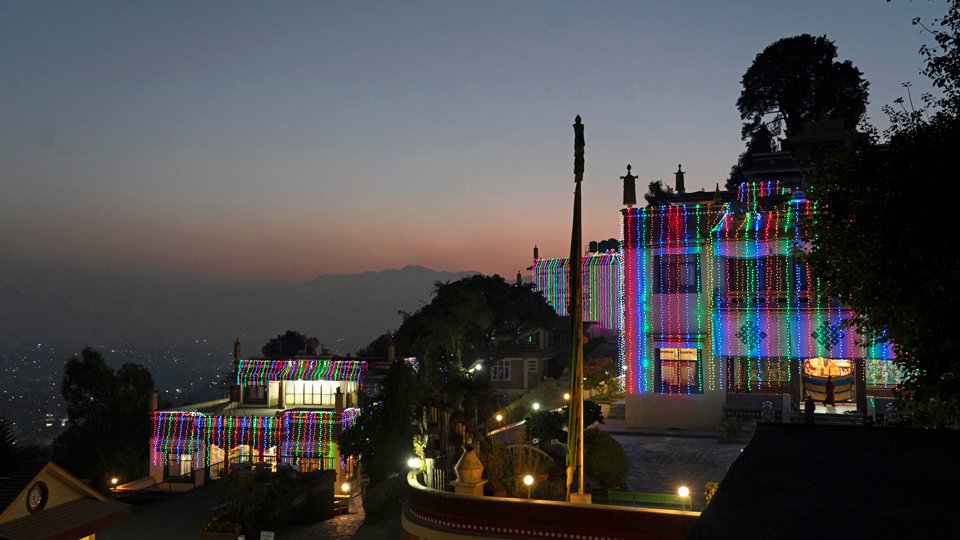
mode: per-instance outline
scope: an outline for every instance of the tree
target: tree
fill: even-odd
[[[337,440],[342,456],[359,457],[364,472],[370,476],[372,484],[377,484],[391,475],[404,469],[406,460],[413,452],[414,421],[419,410],[421,392],[416,375],[408,364],[399,359],[391,364],[380,391],[374,398],[364,398],[361,407],[363,411],[355,425],[341,433]]]
[[[824,169],[810,179],[809,192],[820,211],[806,229],[811,246],[808,258],[815,274],[823,280],[823,295],[856,310],[850,323],[874,341],[891,341],[902,373],[897,395],[912,404],[914,421],[920,425],[960,427],[960,342],[955,331],[960,323],[956,309],[960,294],[960,265],[953,236],[952,199],[918,187],[955,176],[960,167],[960,123],[954,103],[960,75],[958,31],[960,27],[960,2],[955,0],[936,35],[940,48],[927,56],[925,73],[934,76],[934,83],[945,90],[946,101],[928,100],[928,104],[943,106],[933,116],[909,113],[904,123],[895,121],[887,144],[879,147],[866,137],[855,137]]]
[[[299,332],[288,329],[285,333],[275,338],[271,338],[260,350],[264,358],[280,358],[291,357],[297,355],[316,355],[319,343],[316,337],[308,338],[303,334]]]
[[[70,427],[55,440],[54,457],[59,463],[81,478],[88,478],[95,487],[106,488],[108,476],[116,476],[126,479],[136,479],[146,474],[149,439],[151,435],[150,397],[154,389],[153,377],[142,365],[127,363],[118,370],[111,369],[98,351],[86,346],[80,354],[67,361],[61,386],[61,392],[65,400]]]
[[[935,20],[932,28],[928,28],[916,17],[912,24],[923,26],[933,37],[937,44],[933,46],[923,45],[919,52],[926,59],[925,68],[920,72],[929,77],[935,86],[943,92],[943,97],[937,98],[927,95],[925,102],[939,107],[944,114],[955,117],[960,115],[960,32],[960,1],[953,0],[945,17]]]
[[[833,119],[843,120],[845,128],[853,130],[864,115],[868,101],[868,82],[863,80],[861,72],[850,61],[838,62],[836,45],[825,36],[815,37],[804,34],[778,40],[758,54],[742,79],[743,88],[737,106],[742,119],[746,121],[741,135],[745,140],[765,125],[774,136],[781,134],[792,136],[800,132],[805,121]]]
[[[20,449],[16,438],[4,418],[0,416],[0,476],[9,477],[16,468],[19,462],[20,456]]]
[[[672,187],[664,185],[662,179],[649,183],[648,188],[648,192],[644,196],[648,206],[656,206],[668,204],[671,202],[672,198],[675,193]]]

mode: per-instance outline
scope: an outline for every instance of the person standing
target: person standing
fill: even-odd
[[[824,405],[833,407],[835,404],[835,385],[832,380],[832,375],[828,375],[828,378],[825,386],[826,392],[825,394]]]
[[[805,401],[804,410],[805,424],[814,424],[815,402],[812,396],[808,394]]]

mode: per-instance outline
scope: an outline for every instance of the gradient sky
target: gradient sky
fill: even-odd
[[[586,170],[584,188],[584,240],[619,236],[620,179],[629,161],[644,184],[657,178],[671,181],[678,162],[687,170],[687,190],[710,189],[724,180],[742,147],[737,101],[741,77],[757,53],[777,39],[802,33],[826,34],[871,83],[868,115],[883,128],[881,106],[905,94],[901,82],[913,81],[914,97],[928,87],[917,50],[929,38],[909,22],[917,15],[928,21],[947,12],[944,2],[825,1],[821,2],[377,2],[6,2],[0,10],[0,259],[74,265],[214,279],[299,282],[321,273],[348,273],[418,264],[440,270],[475,270],[509,276],[530,264],[532,244],[539,243],[541,256],[562,256],[568,251],[572,202],[573,117],[580,113],[586,126]]]

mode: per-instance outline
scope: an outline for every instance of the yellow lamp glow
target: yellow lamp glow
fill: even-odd
[[[528,474],[523,477],[523,482],[526,486],[530,486],[534,483],[534,478],[530,475]]]
[[[349,482],[343,482],[340,487],[341,491],[344,493],[349,493],[350,491],[351,486]]]
[[[570,395],[569,393],[565,393],[563,394],[563,398],[565,401],[569,401],[570,399]]]
[[[689,495],[689,489],[685,486],[681,486],[678,490],[678,495],[681,497],[688,497]]]
[[[110,481],[112,485],[116,486],[119,480],[117,477],[112,477]]]
[[[497,414],[496,417],[495,416],[497,422],[502,422],[503,418],[503,415],[501,414]]]
[[[412,469],[417,469],[421,468],[422,462],[421,464],[421,460],[415,457],[412,457],[407,460],[407,466]]]

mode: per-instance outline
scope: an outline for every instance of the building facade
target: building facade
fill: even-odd
[[[603,330],[619,331],[621,312],[621,258],[617,247],[608,250],[591,251],[582,259],[583,301],[583,322],[591,323]],[[569,262],[567,258],[540,259],[536,258],[532,267],[535,290],[541,293],[558,315],[566,317],[569,313]]]
[[[365,361],[331,356],[299,356],[284,359],[240,358],[238,346],[234,360],[236,381],[229,398],[155,411],[153,418],[154,435],[151,442],[151,477],[158,483],[171,478],[194,475],[195,484],[199,474],[216,477],[224,467],[246,464],[265,464],[272,468],[285,463],[300,470],[336,469],[341,479],[350,473],[351,464],[340,460],[336,439],[338,432],[354,424],[360,413],[357,407],[362,380],[367,367]]]
[[[622,209],[623,318],[620,353],[627,399],[626,421],[633,425],[711,429],[720,425],[730,393],[766,394],[781,407],[780,395],[790,397],[786,415],[807,395],[823,400],[828,377],[835,385],[836,400],[866,414],[869,396],[888,397],[897,380],[890,344],[864,346],[865,338],[843,323],[853,314],[838,302],[820,300],[820,282],[797,253],[803,250],[802,221],[815,218],[818,211],[799,188],[799,182],[755,181],[742,183],[733,201],[702,198],[668,205]]]

